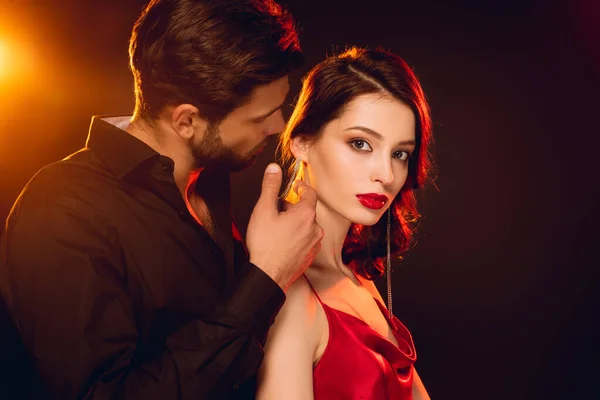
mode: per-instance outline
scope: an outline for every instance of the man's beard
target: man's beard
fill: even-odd
[[[214,168],[219,168],[233,172],[238,172],[248,167],[254,163],[258,155],[264,148],[268,139],[263,140],[249,151],[243,155],[237,154],[231,149],[224,145],[219,134],[219,126],[216,124],[209,124],[206,132],[201,142],[198,144],[192,141],[190,142],[195,162],[197,168],[209,167]]]

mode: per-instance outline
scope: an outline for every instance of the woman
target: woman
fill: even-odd
[[[402,59],[386,51],[352,48],[340,55],[330,57],[313,68],[305,78],[298,102],[279,145],[285,160],[295,158],[291,181],[302,179],[316,190],[317,196],[317,221],[324,231],[321,249],[304,276],[297,280],[288,291],[286,301],[269,333],[260,374],[259,399],[430,399],[414,367],[416,354],[410,332],[391,314],[390,257],[407,251],[412,235],[411,224],[418,218],[414,190],[426,183],[431,167],[429,148],[432,140],[429,108],[418,79]],[[387,309],[372,280],[386,271],[388,275]],[[284,199],[292,203],[298,199],[288,184]]]

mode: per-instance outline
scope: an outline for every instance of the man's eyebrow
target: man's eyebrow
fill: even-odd
[[[253,117],[253,120],[260,120],[268,118],[270,116],[283,107],[285,102],[281,104],[268,112],[262,115],[255,117]]]

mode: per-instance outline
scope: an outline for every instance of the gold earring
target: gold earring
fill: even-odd
[[[289,178],[286,186],[284,190],[280,196],[279,195],[279,200],[282,201],[286,198],[290,191],[292,187],[294,180],[297,175],[302,164],[302,160],[300,158],[296,158],[293,170]]]

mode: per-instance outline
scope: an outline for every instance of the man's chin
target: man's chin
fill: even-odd
[[[245,157],[228,157],[225,159],[216,160],[211,163],[211,166],[215,168],[219,168],[233,173],[242,171],[248,168],[253,165],[256,161],[258,157],[259,153],[254,153],[254,154],[243,156]]]
[[[219,157],[215,157],[211,159],[205,159],[205,165],[209,165],[214,168],[218,168],[232,172],[239,172],[253,165],[256,161],[258,157],[267,146],[267,142],[266,141],[256,146],[250,151],[242,155],[233,153],[232,151],[223,151]]]
[[[235,163],[233,163],[231,171],[234,172],[239,172],[255,164],[258,157],[265,149],[267,146],[267,141],[264,141],[249,152],[244,156],[237,159]]]

